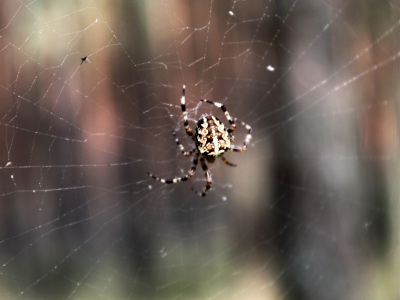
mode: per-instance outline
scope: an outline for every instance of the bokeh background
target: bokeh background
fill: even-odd
[[[48,0],[26,1],[2,0],[0,4],[0,197],[0,299],[399,299],[400,258],[399,253],[399,135],[398,128],[400,3],[396,0],[346,1],[249,0],[245,1],[140,1],[128,0],[56,1]],[[148,177],[146,170],[165,178],[184,175],[192,161],[181,154],[172,135],[173,127],[187,150],[193,146],[183,129],[180,98],[184,81],[188,84],[186,102],[192,129],[203,113],[212,113],[228,124],[220,110],[198,102],[201,97],[224,103],[231,115],[251,125],[254,137],[244,153],[227,153],[226,158],[239,166],[232,168],[219,161],[209,166],[213,177],[212,189],[204,199],[195,195],[190,188],[203,189],[206,183],[201,167],[190,181],[174,185],[164,185]],[[247,132],[239,124],[234,143],[240,146]]]

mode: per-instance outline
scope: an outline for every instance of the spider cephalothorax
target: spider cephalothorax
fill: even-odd
[[[195,143],[195,147],[187,153],[177,137],[175,131],[173,132],[176,142],[184,155],[189,156],[196,152],[195,156],[193,160],[192,166],[187,175],[172,179],[163,179],[153,175],[148,172],[151,177],[161,182],[169,184],[187,180],[192,177],[196,169],[200,156],[200,161],[202,168],[205,173],[207,185],[203,193],[194,191],[201,196],[205,196],[211,187],[211,176],[205,161],[212,164],[219,156],[228,166],[237,166],[225,160],[227,159],[222,155],[229,150],[239,152],[245,151],[251,138],[252,128],[243,122],[231,118],[228,112],[223,104],[204,99],[200,99],[201,102],[205,102],[221,108],[230,124],[231,128],[227,129],[223,123],[216,117],[212,115],[204,115],[198,120],[194,135],[189,125],[185,103],[185,91],[186,85],[184,83],[182,93],[181,106],[184,122],[184,127],[187,133]],[[231,146],[231,141],[233,141],[233,133],[236,128],[235,122],[240,122],[248,131],[242,147]]]

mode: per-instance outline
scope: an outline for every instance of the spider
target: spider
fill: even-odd
[[[86,60],[88,56],[85,56],[81,58],[81,62],[80,65],[84,63],[82,62],[86,62],[85,61],[87,62]]]
[[[252,128],[243,122],[237,120],[237,118],[232,119],[230,115],[223,104],[205,99],[200,99],[201,102],[205,102],[220,108],[224,113],[231,126],[229,129],[216,117],[212,115],[204,115],[198,120],[194,135],[188,123],[188,116],[185,104],[185,96],[186,82],[182,88],[181,106],[183,117],[183,124],[186,131],[189,136],[195,143],[195,147],[189,151],[185,151],[183,146],[177,137],[174,129],[173,133],[176,142],[183,154],[188,157],[196,153],[193,159],[191,168],[186,175],[172,179],[162,179],[148,172],[149,176],[163,183],[171,184],[189,180],[194,174],[199,160],[206,177],[206,186],[204,192],[199,192],[193,189],[195,193],[203,197],[207,194],[211,187],[212,179],[206,163],[214,163],[219,156],[224,163],[230,166],[237,166],[228,161],[223,155],[228,150],[237,152],[241,152],[245,151],[252,136]],[[234,140],[233,132],[237,129],[235,122],[238,122],[248,130],[247,134],[242,147],[234,146],[229,143]]]

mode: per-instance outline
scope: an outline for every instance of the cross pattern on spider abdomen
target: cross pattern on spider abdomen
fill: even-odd
[[[227,130],[224,125],[219,119],[212,115],[206,115],[199,119],[196,129],[195,134],[196,146],[199,152],[203,155],[207,156],[206,159],[210,162],[219,156],[223,155],[230,147],[230,138]]]
[[[252,135],[252,128],[243,122],[238,121],[235,117],[233,120],[223,104],[205,99],[200,99],[201,102],[205,102],[220,108],[225,115],[231,126],[228,130],[223,123],[216,117],[212,115],[204,115],[198,120],[194,135],[189,125],[185,102],[185,94],[186,84],[184,84],[182,91],[181,106],[183,117],[183,123],[185,130],[189,136],[195,143],[195,147],[189,151],[185,151],[183,146],[177,137],[174,130],[173,133],[176,142],[184,156],[190,156],[196,152],[191,168],[186,175],[172,179],[166,179],[160,178],[148,172],[151,177],[163,183],[170,184],[188,180],[194,175],[199,159],[206,178],[206,186],[203,192],[194,191],[201,196],[205,196],[211,187],[212,180],[211,175],[206,164],[206,159],[208,163],[213,163],[219,156],[227,166],[237,166],[228,161],[223,155],[228,150],[237,152],[241,152],[246,150]],[[247,134],[242,147],[232,146],[231,142],[234,138],[233,133],[236,128],[235,122],[238,122],[248,130]]]

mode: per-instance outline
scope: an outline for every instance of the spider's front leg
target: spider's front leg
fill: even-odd
[[[191,138],[194,142],[195,140],[195,138],[193,133],[189,125],[188,120],[188,115],[186,109],[185,101],[185,97],[186,83],[184,83],[182,91],[181,103],[181,107],[183,115],[184,123],[184,127],[187,133]]]
[[[234,122],[238,122],[248,130],[248,132],[246,136],[242,147],[234,146],[232,145],[229,149],[229,150],[237,152],[241,152],[245,151],[252,137],[252,128],[247,124],[238,120],[236,117],[234,120]]]
[[[224,163],[228,165],[228,166],[235,167],[238,165],[229,162],[224,156],[220,156]]]
[[[189,151],[190,152],[185,151],[183,146],[177,137],[175,130],[173,130],[173,134],[175,138],[175,140],[181,151],[182,151],[183,155],[188,156],[190,156],[198,149],[195,147]]]
[[[192,188],[194,192],[200,196],[204,197],[210,189],[211,188],[212,180],[211,175],[205,162],[205,161],[204,157],[201,157],[200,160],[201,165],[204,172],[205,172],[206,182],[207,182],[206,185],[204,192],[199,192],[195,190]]]
[[[236,119],[232,119],[232,118],[223,103],[216,102],[206,99],[200,99],[201,102],[205,102],[215,106],[221,108],[221,109],[229,122],[231,124],[231,128],[227,130],[229,134],[231,141],[235,140],[234,139],[233,132],[235,131],[236,127],[235,123]]]
[[[200,155],[200,154],[198,151],[193,159],[193,160],[191,168],[188,172],[188,174],[181,177],[176,178],[172,179],[166,179],[160,178],[148,172],[149,176],[163,183],[170,184],[177,183],[181,181],[186,181],[191,178],[194,174],[198,163],[198,159]]]

